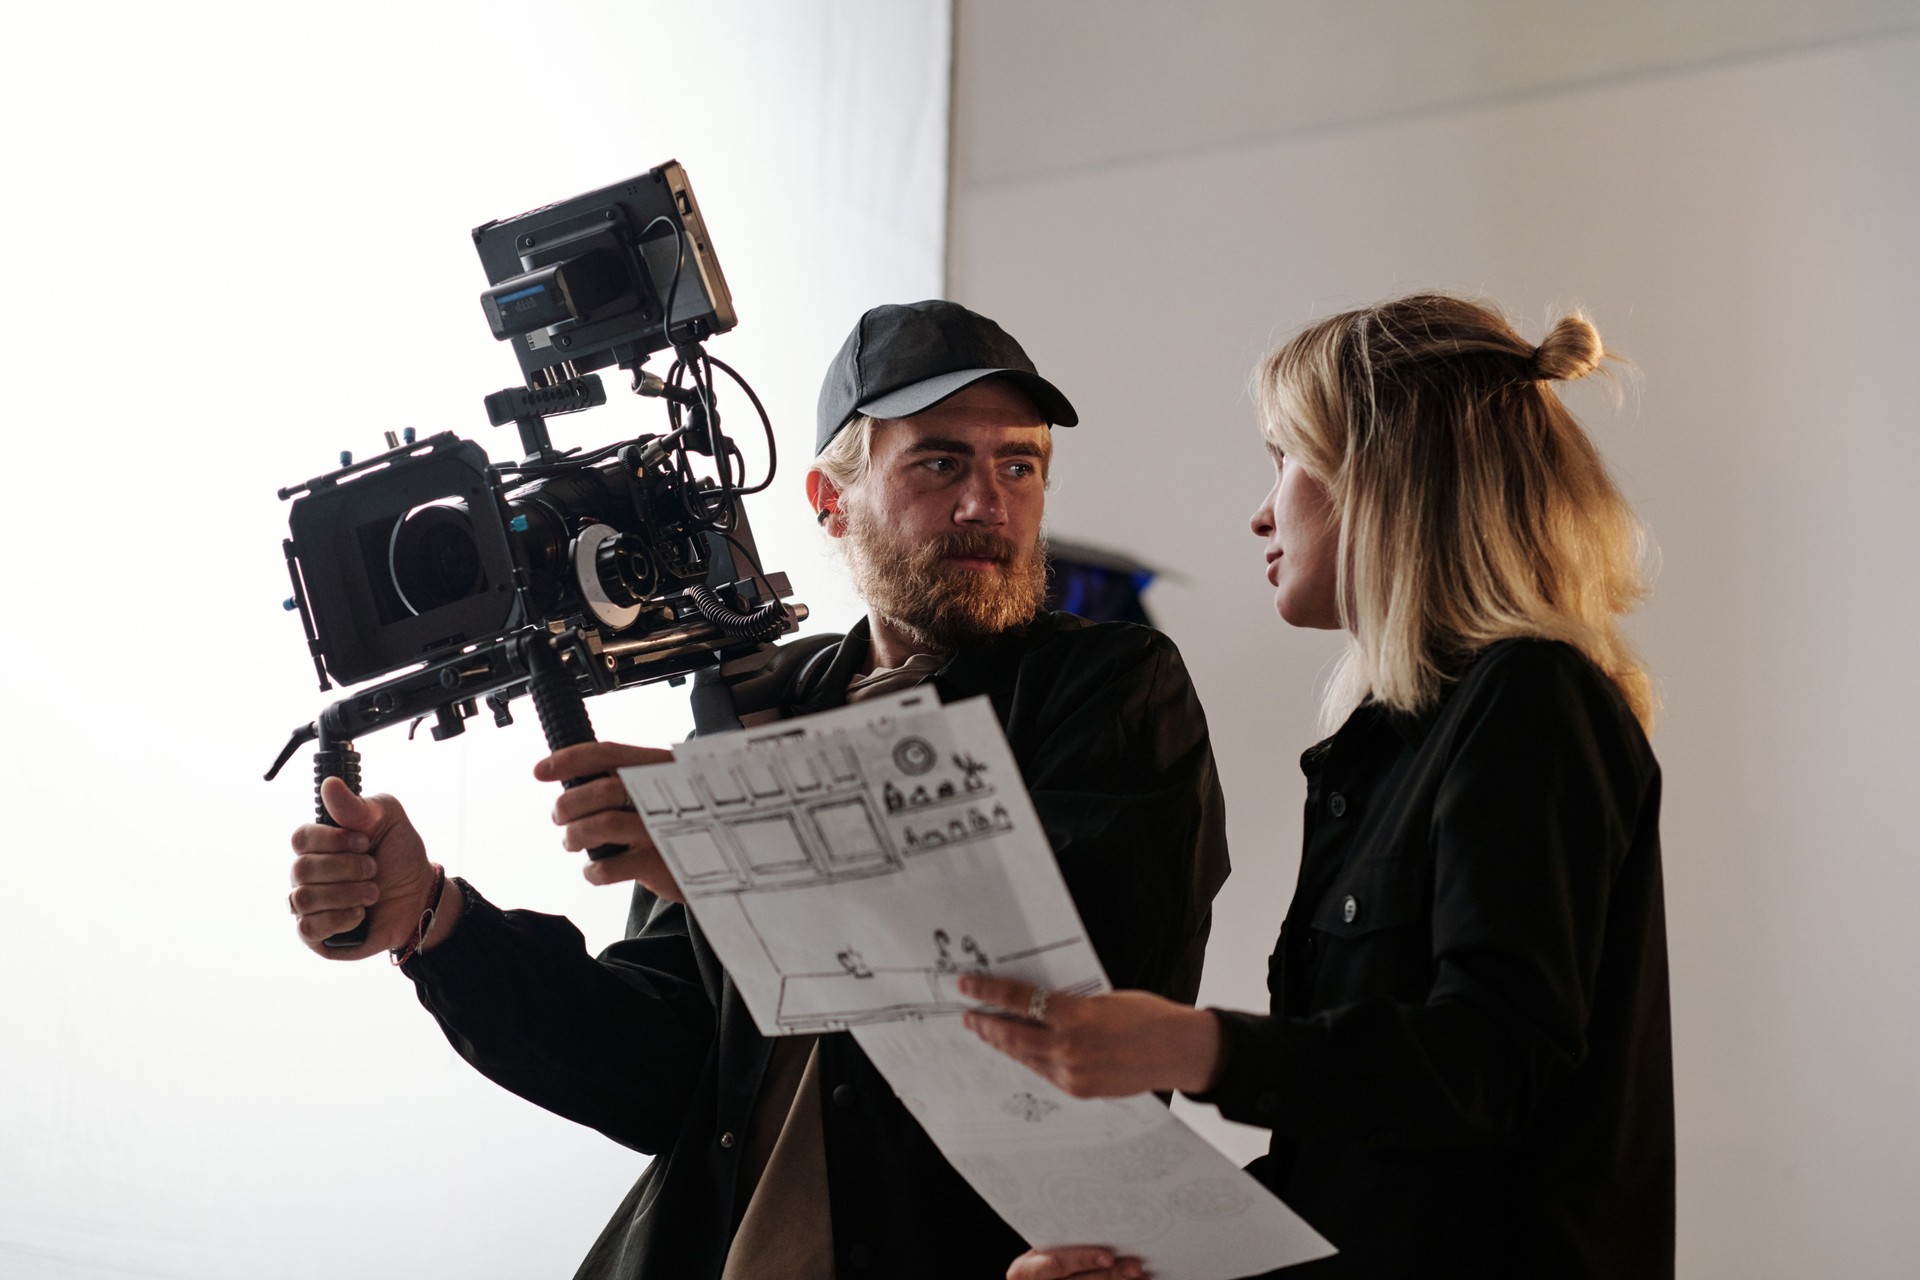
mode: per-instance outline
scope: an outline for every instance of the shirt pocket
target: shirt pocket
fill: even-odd
[[[1430,915],[1432,889],[1427,867],[1420,860],[1403,858],[1373,859],[1363,862],[1339,880],[1315,911],[1311,927],[1331,937],[1346,940],[1357,939],[1381,930],[1425,922]]]

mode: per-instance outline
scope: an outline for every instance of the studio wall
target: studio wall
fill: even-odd
[[[1681,1275],[1692,1277],[1906,1276],[1920,1247],[1910,1203],[1920,1184],[1919,936],[1907,926],[1920,890],[1911,808],[1920,631],[1920,443],[1904,385],[1919,345],[1920,7],[1909,3],[1193,3],[957,1],[949,295],[1002,319],[1081,409],[1083,426],[1060,434],[1049,520],[1056,535],[1126,551],[1165,570],[1147,604],[1184,651],[1208,709],[1227,791],[1235,872],[1218,904],[1203,1001],[1263,1009],[1265,962],[1293,887],[1303,793],[1297,755],[1319,736],[1316,696],[1338,640],[1287,630],[1274,615],[1247,518],[1271,480],[1246,386],[1257,357],[1315,316],[1425,287],[1497,299],[1536,340],[1567,307],[1583,307],[1632,366],[1619,407],[1587,383],[1568,393],[1652,531],[1655,593],[1630,628],[1658,680],[1677,1071]],[[1243,1160],[1264,1149],[1264,1136],[1180,1103],[1191,1120]]]

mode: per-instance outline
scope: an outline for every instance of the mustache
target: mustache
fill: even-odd
[[[922,550],[923,560],[930,562],[948,558],[976,558],[989,559],[1002,564],[1011,564],[1020,557],[1020,548],[1014,541],[1006,536],[982,530],[982,531],[937,534]]]

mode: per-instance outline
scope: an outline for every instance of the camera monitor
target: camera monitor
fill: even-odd
[[[491,286],[481,298],[493,336],[511,344],[531,388],[557,380],[545,371],[568,365],[575,375],[614,364],[636,368],[650,353],[724,332],[737,323],[732,303],[684,168],[672,160],[643,174],[578,197],[474,228],[473,237]]]

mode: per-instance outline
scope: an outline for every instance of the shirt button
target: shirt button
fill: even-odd
[[[856,1094],[852,1085],[843,1083],[835,1087],[831,1093],[832,1102],[837,1106],[846,1109],[851,1108],[854,1103]]]
[[[1328,803],[1329,811],[1334,818],[1342,818],[1347,810],[1347,800],[1341,793],[1335,792],[1330,797]]]
[[[848,1258],[853,1267],[860,1269],[866,1269],[873,1265],[874,1257],[874,1252],[870,1247],[863,1244],[855,1244],[848,1250]]]
[[[724,1148],[730,1148],[734,1145],[735,1137],[731,1131],[723,1132],[719,1139],[719,1144]]]
[[[1360,907],[1355,896],[1349,895],[1344,900],[1342,911],[1343,922],[1352,923],[1356,918]]]
[[[1254,1100],[1255,1110],[1263,1115],[1270,1115],[1278,1109],[1280,1099],[1277,1093],[1269,1091],[1260,1093]]]

